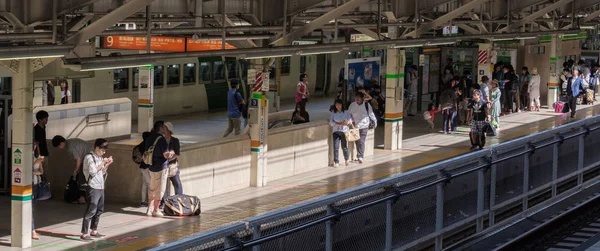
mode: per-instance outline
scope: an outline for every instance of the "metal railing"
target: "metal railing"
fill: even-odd
[[[73,137],[73,138],[77,138],[87,127],[97,125],[106,124],[110,121],[109,117],[110,113],[108,112],[104,112],[100,113],[90,114],[81,119],[79,122],[68,135],[67,138],[71,138],[72,135]],[[85,125],[80,129],[78,133],[74,136],[73,135],[82,125],[85,121]]]
[[[411,250],[430,249],[441,250],[467,238],[483,235],[527,217],[530,213],[541,209],[575,193],[583,188],[599,182],[600,178],[600,115],[571,123],[549,130],[533,134],[485,149],[432,164],[419,169],[263,215],[222,228],[200,234],[158,247],[152,250],[253,250]]]

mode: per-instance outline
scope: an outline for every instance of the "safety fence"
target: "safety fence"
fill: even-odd
[[[497,145],[489,148],[432,164],[419,169],[263,215],[208,232],[203,233],[155,248],[154,250],[195,250],[199,251],[270,250],[416,250],[429,249],[442,250],[466,238],[480,235],[502,227],[524,218],[531,213],[575,193],[582,188],[600,181],[600,116],[595,116]]]

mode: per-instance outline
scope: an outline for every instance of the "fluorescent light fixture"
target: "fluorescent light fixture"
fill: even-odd
[[[336,50],[334,51],[325,51],[307,52],[297,51],[297,55],[303,55],[301,56],[310,55],[329,54],[341,53],[341,50]]]
[[[444,45],[453,44],[456,42],[441,42],[439,43],[426,43],[425,46],[431,46]]]
[[[508,41],[515,40],[515,38],[492,38],[492,41]]]
[[[131,68],[146,67],[150,67],[153,65],[149,64],[142,64],[138,65],[129,65],[111,66],[101,67],[87,68],[81,67],[83,68],[79,71],[92,71],[109,70],[114,69]]]
[[[578,28],[583,29],[591,29],[591,30],[595,29],[595,26],[591,25],[583,25]]]
[[[54,55],[36,56],[21,56],[11,57],[9,56],[8,58],[0,57],[0,60],[17,60],[28,59],[32,59],[51,58],[58,58],[63,57],[66,55],[64,54],[58,54]]]
[[[403,45],[393,46],[392,48],[396,49],[401,48],[406,48],[417,47],[421,47],[424,45],[422,44],[414,44],[412,45]]]
[[[255,56],[249,56],[241,57],[244,59],[261,59],[265,58],[282,57],[286,57],[293,56],[290,54],[284,54],[280,55],[271,55]]]
[[[538,37],[517,37],[517,39],[522,40],[534,39]]]

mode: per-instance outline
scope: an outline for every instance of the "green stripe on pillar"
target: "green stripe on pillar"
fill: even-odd
[[[404,78],[405,75],[402,73],[398,74],[386,74],[386,78],[393,79]]]
[[[145,108],[152,108],[153,106],[153,104],[138,104],[138,107]]]
[[[370,53],[371,51],[371,49],[365,49],[367,48],[363,49],[363,52],[366,53]]]
[[[558,87],[549,87],[550,90],[557,90],[560,88]]]
[[[257,99],[262,99],[262,94],[258,93],[253,93],[252,96],[252,98]]]
[[[251,148],[251,152],[260,152],[261,151],[260,148]]]
[[[16,201],[31,201],[32,199],[32,195],[18,196],[12,195],[11,198],[11,200]]]
[[[555,57],[550,57],[550,61],[555,61],[558,59]]]

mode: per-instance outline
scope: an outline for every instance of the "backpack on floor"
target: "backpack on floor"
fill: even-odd
[[[65,188],[64,194],[64,198],[65,202],[70,203],[72,203],[76,201],[82,196],[82,192],[80,189],[79,183],[77,182],[76,177],[72,176],[71,176]]]
[[[585,98],[584,100],[586,104],[591,104],[593,105],[595,97],[595,93],[593,89],[587,89],[585,94]]]
[[[492,123],[487,122],[485,126],[483,128],[483,132],[485,132],[486,136],[492,137],[497,136],[497,134],[496,127],[491,124]]]
[[[167,197],[165,201],[164,214],[170,216],[189,216],[198,215],[201,213],[200,202],[199,197],[186,195],[180,194],[182,195],[175,195]]]

